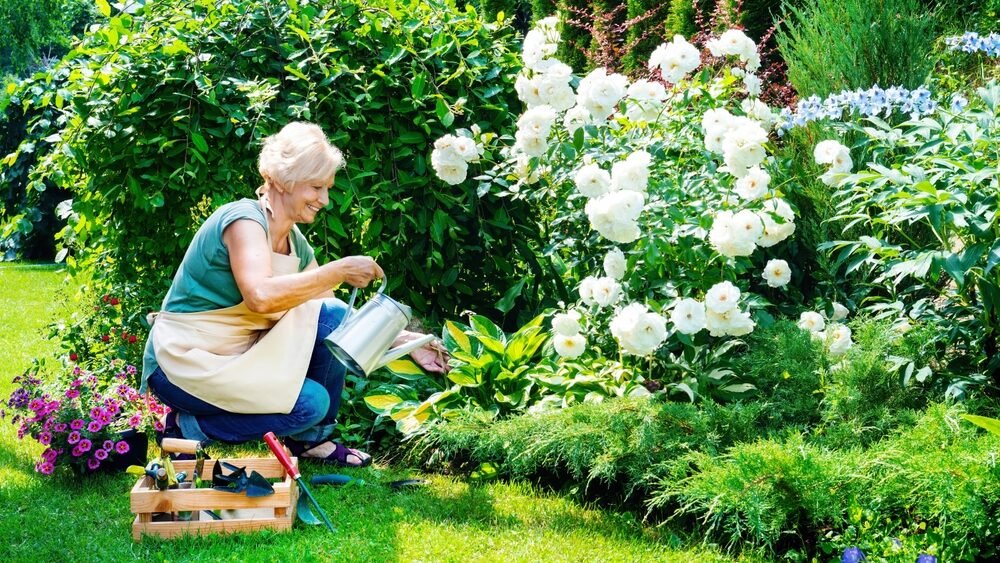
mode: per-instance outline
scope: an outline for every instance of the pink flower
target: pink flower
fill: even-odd
[[[91,409],[90,414],[90,418],[93,420],[98,420],[101,415],[103,411],[100,407],[95,407]]]
[[[74,419],[70,424],[70,428],[73,430],[81,430],[85,425],[84,421],[81,419]]]
[[[103,449],[109,451],[113,449],[114,447],[114,441],[110,440],[105,440],[103,444]]]
[[[66,431],[68,427],[69,426],[65,423],[59,422],[61,423],[57,423],[53,426],[53,430],[58,433],[62,433]]]
[[[127,442],[123,441],[118,441],[115,447],[116,452],[120,454],[124,454],[128,452],[130,448]]]
[[[68,389],[65,394],[67,398],[72,399],[76,398],[80,396],[80,394],[79,390],[75,389]]]
[[[99,459],[91,458],[87,460],[87,465],[90,470],[95,470],[99,467],[101,463]]]
[[[103,449],[97,449],[94,453],[94,458],[98,459],[99,460],[104,460],[108,457],[108,453],[107,450]]]
[[[80,375],[82,372],[82,371],[79,366],[75,366],[73,369],[73,375],[76,376]]]
[[[159,432],[163,432],[165,428],[165,426],[163,422],[159,420],[158,420],[154,422],[154,427],[155,431]]]
[[[141,423],[142,418],[140,413],[134,413],[128,420],[128,425],[133,429],[138,427]]]
[[[45,462],[41,463],[36,466],[36,470],[40,473],[47,475],[51,474],[54,470],[54,466],[52,462]]]
[[[81,440],[81,435],[79,431],[73,430],[67,437],[67,444],[76,444]]]
[[[101,421],[94,420],[90,422],[87,426],[88,432],[95,433],[100,431],[104,426]]]
[[[38,442],[44,445],[49,445],[51,442],[52,436],[50,432],[42,432],[38,437]]]
[[[81,456],[86,452],[81,451],[78,445],[72,450],[72,456],[76,457],[80,457]]]
[[[39,398],[37,398],[32,400],[29,404],[29,409],[33,411],[40,411],[44,409],[46,405],[45,401]]]
[[[108,411],[104,411],[98,419],[101,423],[105,425],[110,424],[113,418],[113,413]],[[116,409],[117,411],[117,406]]]
[[[80,440],[77,446],[82,452],[86,452],[91,450],[92,446],[92,442],[88,439],[84,439],[86,438]]]
[[[57,451],[51,448],[47,448],[42,455],[42,460],[50,462],[54,462],[58,455]]]
[[[82,382],[79,378],[75,378],[70,384],[71,389],[72,388],[76,388],[80,386]]]

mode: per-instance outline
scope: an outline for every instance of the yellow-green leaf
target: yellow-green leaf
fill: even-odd
[[[968,421],[996,435],[1000,435],[1000,420],[993,418],[986,417],[975,415],[966,414],[961,416]]]
[[[108,0],[96,0],[96,5],[100,13],[105,17],[110,17],[111,13],[111,7],[107,1]]]
[[[450,321],[446,321],[445,325],[447,332],[461,350],[467,353],[471,353],[472,349],[471,342],[468,336],[456,325]]]
[[[420,376],[424,375],[424,371],[414,362],[407,358],[401,358],[386,364],[386,368],[395,375],[403,377],[410,376]]]
[[[377,395],[371,395],[364,398],[365,403],[375,412],[380,414],[384,413],[396,405],[402,402],[402,398],[389,394],[379,394]]]

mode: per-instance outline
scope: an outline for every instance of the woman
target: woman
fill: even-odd
[[[265,140],[258,165],[264,184],[257,190],[258,200],[245,199],[219,207],[203,224],[191,242],[158,314],[151,315],[152,326],[144,359],[143,381],[172,410],[166,422],[165,436],[236,443],[259,439],[269,430],[278,434],[297,457],[350,466],[366,466],[372,458],[367,454],[329,440],[340,404],[346,368],[325,347],[322,340],[341,322],[347,306],[333,297],[330,289],[344,282],[359,288],[385,275],[375,260],[366,256],[350,256],[320,266],[296,223],[312,223],[329,202],[328,192],[344,162],[341,152],[330,144],[318,125],[295,122]],[[410,353],[416,362],[429,371],[443,373],[448,367],[439,344],[434,343]],[[400,344],[419,336],[404,330],[394,343]]]

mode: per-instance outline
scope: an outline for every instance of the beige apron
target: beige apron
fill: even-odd
[[[286,311],[267,314],[254,313],[243,303],[223,309],[196,313],[176,313],[163,311],[153,315],[151,337],[156,360],[169,381],[191,395],[230,412],[246,414],[290,412],[300,393],[312,354],[322,300],[312,300]],[[291,256],[271,253],[272,276],[280,276],[299,272],[300,259],[295,255],[294,245],[290,244]],[[271,249],[271,238],[268,232],[268,244]]]

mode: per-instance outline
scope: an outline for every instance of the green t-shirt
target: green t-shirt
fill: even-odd
[[[243,299],[231,269],[228,250],[223,241],[223,231],[236,220],[247,219],[257,222],[267,233],[267,220],[258,202],[252,199],[243,199],[222,206],[213,213],[198,230],[188,248],[161,306],[161,310],[180,313],[197,312],[222,309],[239,304]],[[300,261],[298,270],[303,271],[315,258],[314,251],[297,227],[293,227],[289,238]],[[157,367],[150,340],[148,340],[144,354],[142,388],[145,388],[146,379]]]
[[[266,233],[267,225],[265,216],[257,200],[243,199],[222,206],[209,217],[198,231],[188,248],[161,307],[163,311],[178,312],[199,312],[235,306],[243,300],[231,269],[228,250],[223,242],[223,231],[236,220],[249,219],[259,223]],[[291,242],[300,261],[299,271],[303,270],[315,259],[314,251],[297,228],[293,228],[290,235]]]

